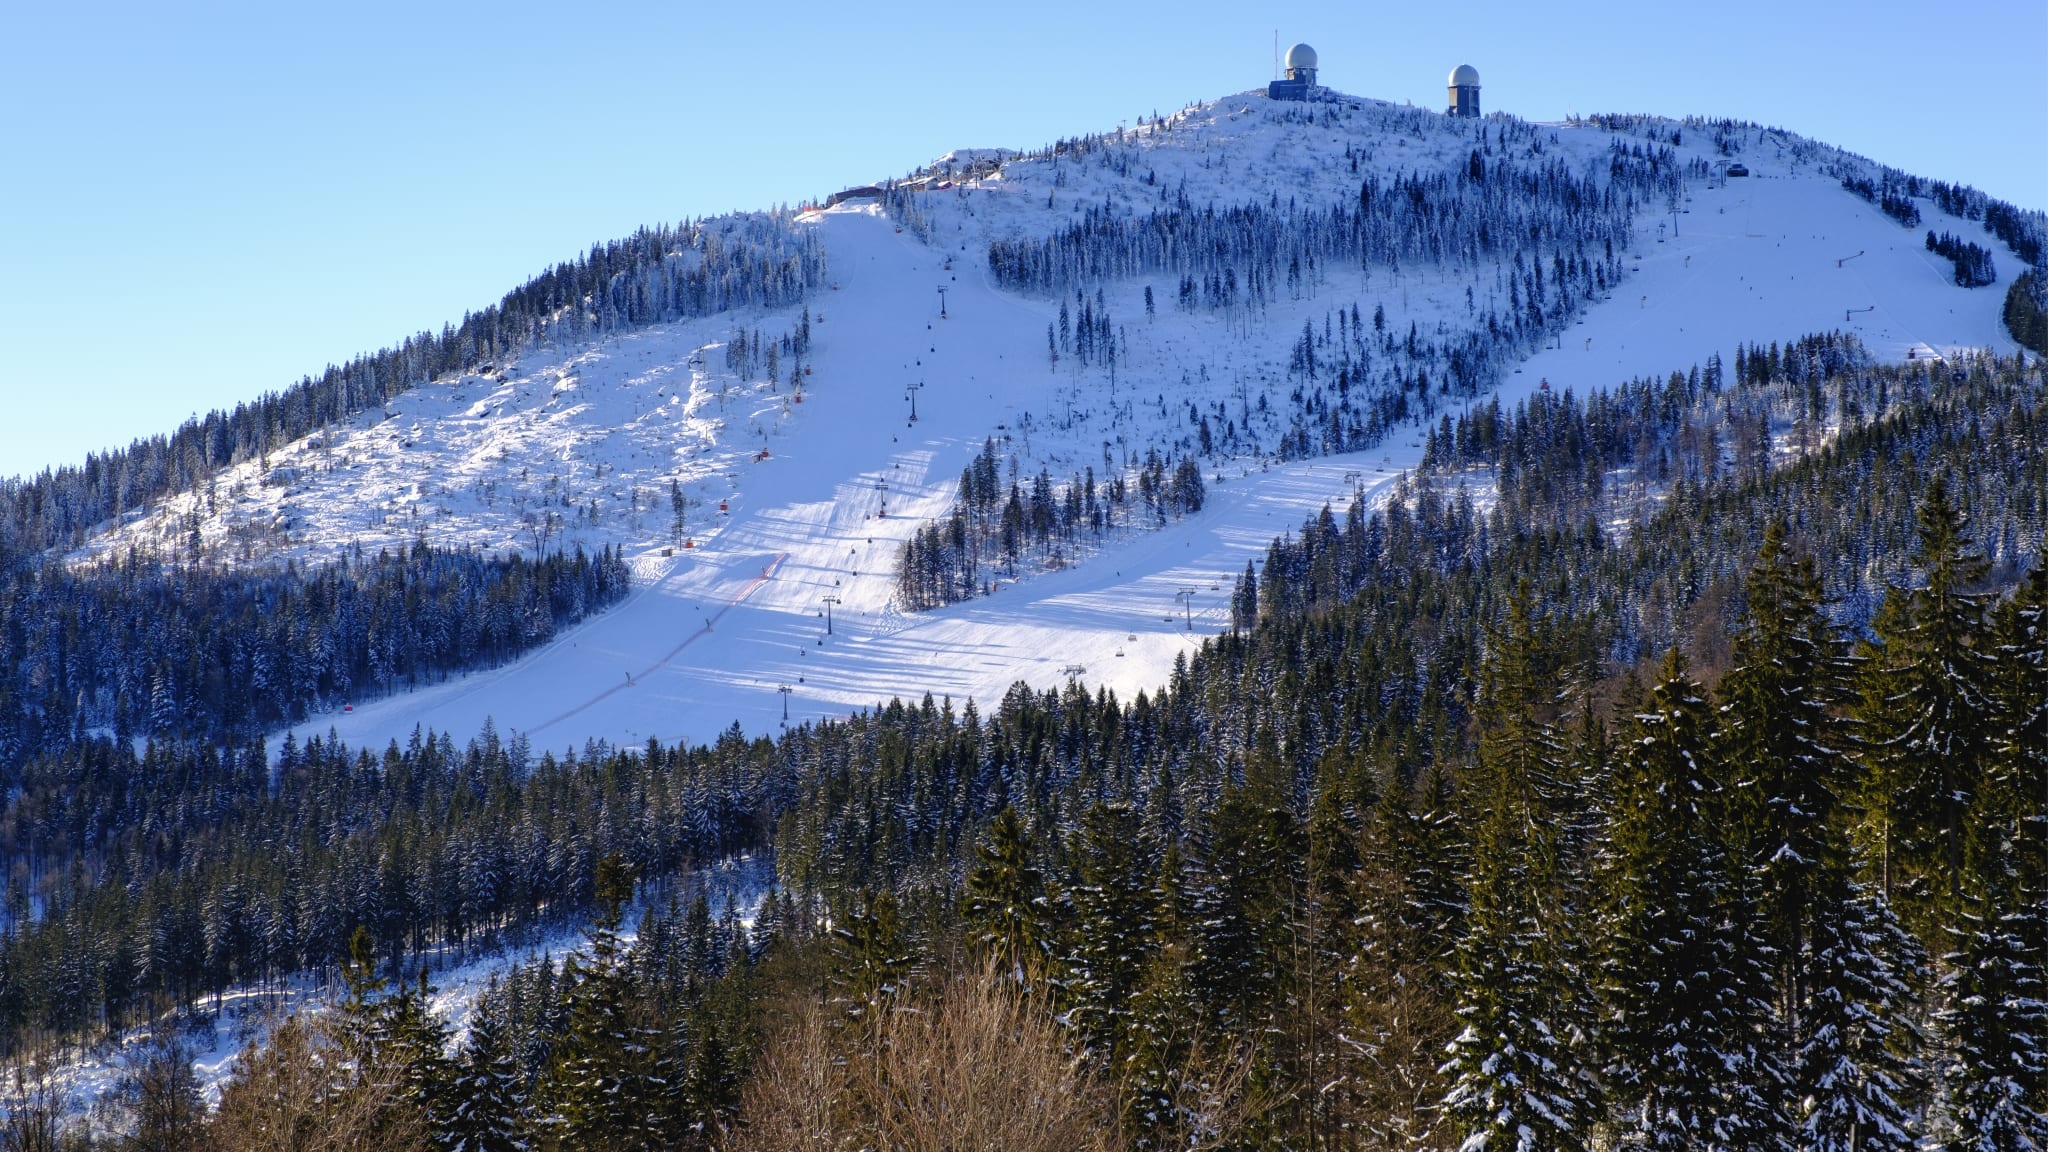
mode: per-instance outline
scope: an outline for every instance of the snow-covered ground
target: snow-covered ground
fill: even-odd
[[[800,329],[799,312],[736,314],[639,330],[579,348],[535,350],[488,373],[424,386],[326,436],[220,478],[212,490],[133,517],[87,550],[101,556],[133,546],[177,548],[198,511],[206,547],[221,558],[310,559],[425,540],[500,551],[566,542],[623,545],[638,579],[629,600],[510,665],[315,718],[297,730],[377,745],[424,727],[470,734],[491,717],[543,747],[707,738],[736,723],[751,734],[928,692],[992,705],[1016,680],[1049,687],[1073,676],[1127,695],[1163,684],[1175,658],[1226,626],[1232,581],[1272,540],[1321,507],[1385,489],[1420,456],[1420,429],[1403,430],[1370,452],[1281,464],[1259,453],[1203,458],[1209,506],[1158,531],[1130,534],[1071,568],[1003,584],[993,596],[910,616],[895,609],[895,556],[906,537],[950,508],[960,470],[990,436],[1028,477],[1045,466],[1056,482],[1088,465],[1104,478],[1149,448],[1191,444],[1189,407],[1224,408],[1269,447],[1292,409],[1286,358],[1305,321],[1321,329],[1335,308],[1385,309],[1390,331],[1451,337],[1473,323],[1464,292],[1476,284],[1482,307],[1496,282],[1491,271],[1412,264],[1397,272],[1320,272],[1255,316],[1177,311],[1169,276],[1107,283],[1103,299],[1127,343],[1117,377],[1047,361],[1047,333],[1061,302],[998,290],[986,270],[990,239],[1046,234],[1104,203],[1138,214],[1170,191],[1225,205],[1281,192],[1315,201],[1355,193],[1360,173],[1430,171],[1462,163],[1484,127],[1364,101],[1314,122],[1252,93],[1193,107],[1117,141],[1122,165],[1038,156],[924,196],[925,240],[859,198],[798,220],[822,236],[834,284],[809,302],[811,351],[771,372],[728,356],[736,333],[757,331],[771,343]],[[1500,387],[1509,404],[1542,385],[1584,391],[1734,355],[1735,345],[1845,329],[1889,359],[1964,347],[2012,348],[1997,323],[2003,285],[1965,291],[1920,241],[1929,227],[1993,246],[2008,277],[2016,264],[1977,224],[1947,218],[1926,200],[1920,229],[1902,228],[1819,169],[1839,154],[1754,129],[1739,136],[1749,178],[1690,182],[1679,212],[1643,208],[1624,280]],[[1614,140],[1652,146],[1648,138],[1585,125],[1546,125],[1514,146],[1600,172]],[[691,498],[687,547],[671,547],[670,481]],[[1680,157],[1718,160],[1707,132],[1686,130]]]

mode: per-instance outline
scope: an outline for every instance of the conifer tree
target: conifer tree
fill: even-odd
[[[1444,1047],[1457,1031],[1445,993],[1443,942],[1456,937],[1454,909],[1463,903],[1456,881],[1464,870],[1449,844],[1457,839],[1449,818],[1411,810],[1407,788],[1391,765],[1358,839],[1359,868],[1353,875],[1352,955],[1344,973],[1344,1014],[1338,1037],[1348,1055],[1349,1129],[1367,1142],[1389,1147],[1420,1140],[1444,1092],[1437,1070]],[[1436,793],[1441,777],[1433,771],[1423,782],[1435,813],[1449,813],[1449,797]],[[1447,882],[1440,892],[1435,883],[1439,875]]]
[[[441,1035],[438,1022],[425,1014],[423,999],[414,1003],[411,992],[386,996],[387,981],[376,973],[375,945],[367,928],[359,924],[350,937],[349,956],[343,965],[344,994],[333,1018],[307,1037],[315,1049],[332,1053],[325,1070],[332,1078],[326,1108],[354,1112],[371,1131],[433,1133],[428,1100],[446,1084],[440,1067],[426,1051]]]
[[[569,1018],[552,1073],[552,1099],[560,1115],[562,1136],[576,1146],[630,1149],[650,1146],[655,1136],[659,1084],[655,1075],[655,1030],[636,1006],[632,977],[619,934],[624,906],[633,889],[632,871],[623,858],[613,854],[598,862],[595,880],[596,917],[588,933],[589,957],[580,967],[568,992]]]
[[[1189,1128],[1201,1093],[1201,1085],[1189,1082],[1200,1043],[1199,1026],[1202,1011],[1188,974],[1185,948],[1177,943],[1170,943],[1155,953],[1141,977],[1130,1007],[1127,1046],[1113,1069],[1123,1089],[1123,1117],[1138,1149],[1153,1150],[1179,1146],[1175,1136]]]
[[[1062,952],[1062,1002],[1068,1006],[1069,1018],[1108,1066],[1115,1067],[1128,1045],[1130,1004],[1140,980],[1158,946],[1157,902],[1152,885],[1153,864],[1130,805],[1097,803],[1086,811],[1069,841],[1068,855],[1073,862],[1073,882],[1067,894],[1074,913]]]
[[[2022,901],[2048,899],[2048,560],[2038,560],[2026,579],[2001,607],[1997,627],[1996,739],[1986,790],[2016,821],[2011,860]]]
[[[454,1152],[525,1152],[529,1145],[522,1135],[526,1095],[496,1006],[500,998],[495,977],[472,1017],[468,1034],[455,1061],[453,1107],[443,1131],[444,1146]]]
[[[1595,1084],[1586,1066],[1573,959],[1562,949],[1555,900],[1559,888],[1557,831],[1549,818],[1545,793],[1557,783],[1558,744],[1546,712],[1553,695],[1541,684],[1539,638],[1524,594],[1511,600],[1506,625],[1493,635],[1482,679],[1479,814],[1473,846],[1467,931],[1459,946],[1453,984],[1462,1032],[1451,1042],[1443,1072],[1454,1079],[1443,1106],[1466,1152],[1509,1149],[1524,1152],[1585,1148],[1595,1108]]]
[[[455,1103],[453,1096],[454,1069],[447,1058],[448,1030],[445,1022],[430,1009],[432,991],[423,966],[417,985],[383,999],[378,1005],[385,1042],[378,1058],[395,1069],[406,1092],[426,1117],[429,1129],[444,1144],[448,1142]]]
[[[1032,860],[1032,843],[1014,806],[1005,806],[992,821],[988,840],[975,848],[976,865],[968,874],[964,918],[970,940],[988,960],[1023,984],[1032,984],[1044,976],[1053,941],[1053,927],[1044,877]]]
[[[1797,1062],[1806,1042],[1801,1013],[1814,991],[1814,935],[1817,923],[1839,915],[1849,892],[1844,794],[1854,783],[1853,766],[1846,753],[1851,737],[1835,710],[1846,697],[1850,666],[1838,631],[1824,613],[1821,587],[1810,558],[1793,556],[1784,521],[1769,524],[1757,562],[1745,579],[1746,611],[1737,631],[1733,667],[1722,682],[1718,759],[1728,770],[1728,824],[1736,852],[1731,920],[1736,941],[1747,952],[1730,974],[1739,979],[1765,956],[1774,970],[1769,988],[1740,990],[1772,1005],[1773,1027],[1756,1065],[1758,1087],[1789,1092],[1779,1112],[1790,1118],[1790,1101],[1801,1099],[1814,1084]]]
[[[900,920],[896,898],[891,891],[862,890],[849,904],[832,930],[831,978],[837,1001],[850,1019],[872,1021],[882,1008],[899,994],[911,973],[914,959],[910,941]]]
[[[693,1042],[689,1046],[684,1074],[676,1083],[675,1097],[684,1112],[682,1134],[692,1147],[709,1147],[738,1107],[740,1095],[740,1070],[717,1022],[707,1014],[699,1022]]]
[[[1186,873],[1185,895],[1193,932],[1190,976],[1210,1011],[1210,1020],[1227,1033],[1252,1034],[1263,1032],[1292,994],[1293,915],[1304,848],[1298,823],[1287,808],[1258,802],[1249,788],[1231,788],[1217,804],[1193,846]]]
[[[1608,1019],[1604,1033],[1609,1090],[1642,1148],[1750,1147],[1771,1131],[1772,1096],[1760,1091],[1752,1032],[1768,1009],[1747,999],[1768,981],[1765,973],[1736,974],[1737,965],[1760,965],[1755,951],[1737,948],[1730,932],[1729,859],[1720,834],[1719,774],[1711,763],[1711,710],[1673,648],[1645,709],[1634,718],[1619,771],[1602,867],[1605,907],[1601,934]]]
[[[1946,1006],[1937,1019],[1951,1057],[1943,1071],[1950,1093],[1950,1108],[1956,1130],[1947,1146],[1955,1152],[2001,1152],[2048,1147],[2048,991],[2038,950],[2029,945],[2041,935],[2039,903],[2012,905],[2008,891],[1972,899],[1955,934],[1959,940],[1944,980]]]
[[[1926,1071],[1918,1059],[1919,1037],[1913,1022],[1918,986],[1924,979],[1924,953],[1876,889],[1849,880],[1846,891],[1830,912],[1815,918],[1808,943],[1806,998],[1798,1007],[1799,1046],[1793,1055],[1799,1147],[1817,1152],[1904,1152],[1915,1147],[1916,1108],[1924,1097]]]
[[[2048,620],[2048,566],[2039,565],[2000,611],[1995,750],[1968,816],[1963,848],[1963,904],[1950,932],[1953,945],[1943,982],[1945,1005],[1937,1020],[1950,1058],[1944,1070],[1956,1132],[1947,1144],[1955,1152],[1991,1152],[2048,1147],[2048,864],[2042,839],[2048,808],[2042,801],[2048,750],[2034,741],[2048,704],[2044,625]]]
[[[378,1006],[388,985],[385,979],[377,974],[374,942],[366,925],[358,924],[349,939],[349,955],[342,965],[343,999],[338,1006],[339,1030],[346,1044],[364,1053],[375,1052],[388,1039],[386,1018]]]
[[[1944,477],[1935,475],[1918,510],[1918,535],[1925,586],[1894,597],[1877,619],[1877,647],[1864,679],[1863,710],[1872,764],[1873,816],[1880,820],[1883,874],[1926,937],[1935,936],[1935,925],[1952,922],[1963,900],[1965,817],[1988,769],[1995,732],[1996,660],[1984,596],[1972,591],[1989,567],[1967,542],[1966,523],[1950,498]]]

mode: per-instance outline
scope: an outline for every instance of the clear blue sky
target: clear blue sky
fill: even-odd
[[[2039,0],[1963,0],[1942,4],[1734,0],[1712,3],[1243,4],[908,3],[384,4],[43,4],[6,0],[0,21],[0,476],[38,471],[251,397],[489,303],[547,265],[642,224],[790,202],[905,171],[955,146],[1032,146],[1259,85],[1270,77],[1273,33],[1317,47],[1325,84],[1359,94],[1440,106],[1448,69],[1467,61],[1483,72],[1485,106],[1540,120],[1599,111],[1724,115],[1776,124],[1920,174],[1965,182],[2029,208],[2048,208],[2048,7]]]

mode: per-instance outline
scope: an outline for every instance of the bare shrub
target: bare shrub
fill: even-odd
[[[189,1051],[185,1048],[174,1027],[165,1027],[129,1053],[112,1103],[124,1122],[122,1128],[128,1134],[116,1145],[128,1152],[194,1152],[202,1147],[202,1133],[206,1117]]]
[[[205,1145],[220,1152],[352,1152],[359,1149],[405,1152],[430,1148],[423,1112],[408,1099],[403,1079],[396,1070],[362,1065],[327,1020],[293,1017],[277,1023],[264,1044],[253,1044],[238,1056]]]
[[[0,1152],[57,1152],[62,1144],[62,1122],[69,1102],[47,1067],[38,1062],[32,1067],[14,1066],[0,1095]]]
[[[1077,1055],[1067,1052],[1058,1026],[1021,986],[986,969],[948,979],[934,996],[901,998],[866,1025],[840,1025],[815,1003],[803,1004],[762,1056],[742,1109],[744,1125],[738,1148],[754,1152],[819,1152],[878,1147],[903,1152],[1110,1152],[1118,1147],[1110,1093]]]

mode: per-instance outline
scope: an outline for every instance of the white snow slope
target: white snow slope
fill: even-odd
[[[993,596],[910,616],[894,608],[894,557],[912,531],[949,510],[961,468],[990,436],[1029,478],[1044,465],[1057,481],[1089,464],[1103,477],[1152,445],[1188,444],[1188,404],[1225,404],[1273,444],[1282,428],[1256,409],[1266,396],[1286,411],[1288,347],[1337,307],[1385,308],[1391,331],[1453,332],[1467,323],[1466,285],[1491,292],[1494,276],[1428,266],[1322,276],[1254,318],[1178,312],[1170,276],[1106,283],[1105,301],[1127,341],[1117,380],[1047,364],[1046,333],[1060,302],[996,290],[986,271],[990,238],[1048,233],[1105,196],[1143,212],[1168,187],[1222,206],[1276,193],[1314,201],[1355,194],[1360,172],[1432,171],[1465,161],[1480,127],[1361,100],[1312,122],[1256,92],[1198,106],[1110,141],[1096,157],[1012,159],[991,176],[925,195],[929,240],[858,199],[799,219],[823,238],[834,284],[811,299],[813,349],[800,403],[782,382],[727,372],[726,341],[743,328],[775,339],[799,323],[796,311],[724,316],[645,329],[576,349],[541,348],[491,374],[425,385],[329,436],[223,479],[210,513],[196,494],[139,517],[98,539],[87,554],[177,544],[187,509],[202,509],[207,546],[228,559],[323,559],[345,548],[432,543],[529,552],[537,541],[624,545],[638,579],[629,599],[513,664],[317,717],[297,730],[375,746],[423,727],[467,735],[491,718],[545,750],[588,741],[703,740],[736,723],[750,734],[858,709],[927,692],[992,707],[1016,681],[1052,687],[1074,676],[1126,696],[1162,685],[1176,659],[1225,626],[1234,576],[1316,508],[1386,487],[1419,456],[1420,430],[1406,430],[1368,453],[1278,464],[1265,456],[1203,457],[1209,506],[1158,531],[1134,534],[1066,569],[1004,583]],[[1584,391],[1687,367],[1746,343],[1845,329],[1888,359],[1968,348],[2013,349],[1997,322],[2003,287],[1960,290],[1920,241],[1929,227],[1991,246],[2008,276],[2017,263],[1975,223],[1948,218],[1925,200],[1921,228],[1903,229],[1820,170],[1853,159],[1779,132],[1737,133],[1750,178],[1691,182],[1681,211],[1641,214],[1628,277],[1500,388],[1509,404],[1540,385]],[[1617,133],[1585,125],[1547,125],[1522,144],[1598,173]],[[692,496],[691,546],[667,555],[671,479]],[[1679,155],[1715,159],[1707,132],[1686,128]],[[1625,142],[1669,141],[1674,123],[1646,120]],[[1148,282],[1159,297],[1155,318],[1141,303]]]

